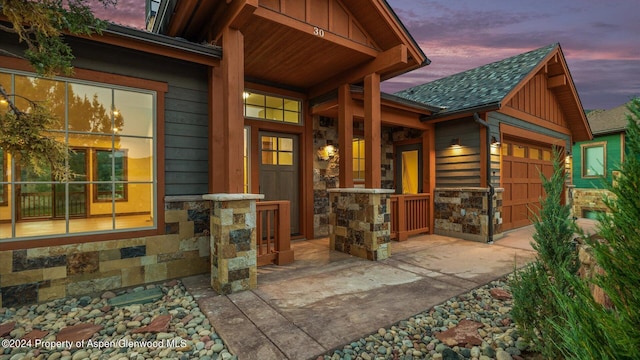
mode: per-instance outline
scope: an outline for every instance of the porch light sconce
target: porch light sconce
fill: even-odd
[[[324,160],[326,161],[335,156],[337,152],[337,148],[334,146],[332,141],[331,140],[327,140],[325,146],[321,146],[317,152],[317,155],[320,160]]]
[[[460,138],[453,138],[451,141],[451,146],[459,146],[461,145]]]
[[[494,136],[492,136],[491,139],[491,145],[496,145],[496,146],[500,145],[500,141]]]

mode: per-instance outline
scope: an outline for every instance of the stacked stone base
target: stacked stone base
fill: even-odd
[[[586,213],[589,211],[608,212],[609,210],[603,201],[604,198],[614,196],[610,191],[603,189],[570,188],[570,190],[572,205],[572,211],[574,216],[579,218],[586,217]]]
[[[203,197],[213,202],[211,218],[211,287],[220,294],[227,294],[257,288],[256,217],[256,200],[264,198],[264,195],[243,194],[211,194]]]
[[[386,259],[391,256],[390,235],[390,196],[394,190],[376,189],[367,189],[356,188],[352,189],[329,189],[330,199],[330,212],[329,216],[330,232],[330,248],[342,252],[373,261]]]
[[[489,238],[488,224],[490,223],[488,212],[488,188],[436,188],[434,192],[434,216],[435,220],[434,233],[437,234],[481,242],[487,242]],[[497,188],[493,197],[493,214],[491,222],[494,230],[493,235],[494,241],[502,236],[502,197],[504,189]]]

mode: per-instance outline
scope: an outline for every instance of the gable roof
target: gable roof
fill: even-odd
[[[448,115],[488,107],[498,108],[507,95],[513,91],[559,44],[552,44],[547,46],[502,60],[485,65],[395,93],[395,95],[442,108],[438,116]]]
[[[626,107],[630,102],[608,110],[595,110],[588,113],[587,118],[594,135],[600,135],[610,133],[621,132],[625,130],[627,125],[627,115],[631,113]]]
[[[506,106],[511,99],[538,74],[544,73],[548,81],[547,86],[561,107],[566,120],[566,125],[570,130],[574,140],[579,141],[591,139],[592,134],[559,43],[555,43],[547,46],[482,66],[438,80],[397,92],[395,95],[442,108],[442,110],[425,119],[434,119],[446,117],[456,117],[477,112],[483,112],[499,110]]]

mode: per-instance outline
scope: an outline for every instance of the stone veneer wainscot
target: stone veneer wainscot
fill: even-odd
[[[0,307],[12,307],[71,296],[80,296],[125,287],[134,286],[187,276],[208,273],[210,269],[210,225],[211,201],[203,200],[202,196],[171,196],[165,198],[165,234],[153,236],[16,250],[0,251]]]
[[[434,202],[435,232],[436,234],[460,238],[474,241],[487,242],[488,238],[488,201],[488,189],[480,187],[470,187],[468,188],[435,188],[434,193]],[[504,189],[496,187],[493,199],[493,210],[494,240],[502,237],[502,197]]]

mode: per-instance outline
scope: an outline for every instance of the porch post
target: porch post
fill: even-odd
[[[257,258],[256,209],[256,200],[263,199],[265,195],[247,194],[209,194],[203,196],[203,199],[212,201],[210,222],[211,274],[211,287],[220,294],[226,294],[257,288]]]
[[[209,172],[209,188],[211,193],[243,193],[244,176],[243,160],[244,132],[244,119],[242,103],[242,95],[244,88],[244,36],[239,30],[228,28],[223,29],[222,44],[224,51],[220,67],[211,69],[209,83],[210,95],[210,134],[211,138]]]
[[[364,123],[365,133],[365,187],[369,189],[376,189],[381,188],[381,120],[380,75],[376,73],[368,74],[364,79],[364,109],[365,119]]]
[[[353,136],[353,115],[352,102],[349,84],[343,84],[338,89],[338,105],[339,109],[338,122],[338,132],[340,157],[339,166],[339,187],[344,188],[353,188],[353,163],[351,160],[353,157],[353,146],[352,142]]]

